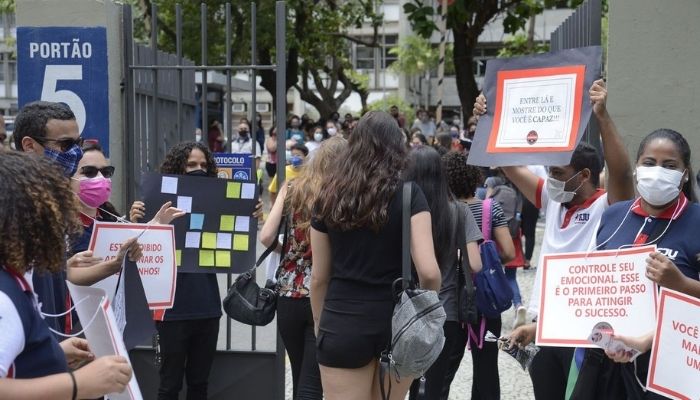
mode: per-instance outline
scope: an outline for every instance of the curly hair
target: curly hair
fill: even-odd
[[[321,183],[321,190],[315,204],[316,217],[332,228],[345,231],[362,228],[368,228],[378,231],[388,220],[388,207],[400,183],[400,176],[406,164],[407,151],[404,142],[403,135],[394,118],[386,112],[373,111],[365,114],[360,120],[349,139],[347,148],[338,156]]]
[[[483,180],[482,173],[478,167],[467,164],[467,157],[459,152],[452,151],[442,156],[443,166],[447,176],[447,181],[451,191],[458,198],[462,199],[469,198],[474,196],[477,188]]]
[[[33,268],[37,272],[56,272],[65,266],[65,258],[68,244],[66,239],[72,239],[82,232],[82,227],[79,221],[78,201],[71,189],[68,180],[58,172],[53,164],[46,158],[33,156],[18,152],[5,152],[0,158],[0,210],[0,225],[4,231],[3,238],[0,242],[0,265],[11,269],[20,275]]]
[[[193,149],[198,149],[204,153],[207,164],[207,175],[213,177],[217,177],[217,168],[216,163],[209,149],[204,144],[196,142],[182,142],[172,147],[165,157],[159,172],[167,174],[184,175],[186,172],[187,161]]]
[[[285,213],[299,215],[300,224],[297,225],[298,228],[306,231],[308,236],[308,229],[310,225],[314,201],[321,190],[322,182],[330,167],[337,157],[347,146],[347,140],[341,137],[337,136],[324,141],[321,145],[314,153],[312,158],[307,164],[303,165],[300,173],[291,186],[285,200]]]

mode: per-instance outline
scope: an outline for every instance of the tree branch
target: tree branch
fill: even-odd
[[[378,28],[374,26],[374,41],[368,42],[356,37],[354,37],[345,33],[337,32],[329,32],[323,33],[330,36],[342,38],[355,43],[360,44],[367,47],[380,47],[380,42],[379,44],[377,40],[378,34]]]

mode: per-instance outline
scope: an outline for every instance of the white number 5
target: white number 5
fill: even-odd
[[[76,116],[76,121],[78,124],[80,134],[82,134],[86,121],[86,112],[84,104],[80,97],[72,91],[68,90],[56,90],[58,81],[63,80],[82,80],[82,65],[46,65],[42,91],[40,100],[54,102],[62,102],[68,105]]]

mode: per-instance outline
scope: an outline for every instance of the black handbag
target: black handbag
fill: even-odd
[[[457,221],[457,241],[458,255],[456,268],[457,276],[458,321],[462,323],[475,324],[478,322],[478,312],[476,304],[476,289],[474,285],[469,266],[465,265],[465,246],[466,242],[464,209],[460,204],[457,207],[458,216]]]
[[[249,325],[260,326],[264,326],[268,324],[274,319],[276,310],[277,291],[275,286],[271,285],[261,288],[257,283],[255,277],[255,271],[272,251],[277,247],[279,241],[275,240],[258,259],[254,267],[238,276],[229,289],[227,295],[222,302],[224,310],[229,317],[239,322]],[[283,217],[279,227],[277,237],[279,233],[286,225],[286,217]],[[285,238],[283,242],[283,249],[287,237],[285,229]]]

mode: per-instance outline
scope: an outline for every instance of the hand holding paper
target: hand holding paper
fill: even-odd
[[[71,369],[75,369],[85,362],[91,361],[96,357],[90,351],[87,340],[76,337],[72,337],[61,342],[60,345],[65,355],[68,365]]]
[[[68,268],[84,268],[93,266],[103,261],[102,257],[94,257],[93,252],[88,250],[81,252],[75,254],[68,259],[67,264]]]
[[[663,287],[674,290],[681,291],[684,281],[686,278],[671,260],[664,255],[658,252],[652,252],[647,259],[646,276],[651,280]]]
[[[74,372],[78,393],[77,398],[97,398],[110,393],[122,393],[132,378],[132,369],[126,358],[119,356],[103,356]]]

